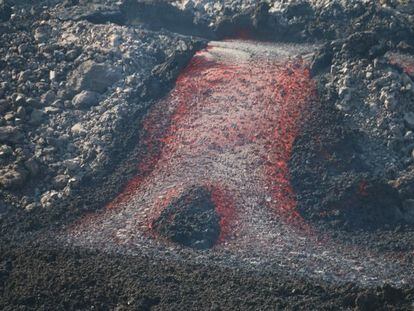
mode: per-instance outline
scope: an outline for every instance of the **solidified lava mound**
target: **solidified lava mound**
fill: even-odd
[[[212,247],[218,239],[220,234],[220,218],[216,211],[211,197],[211,193],[208,189],[201,187],[194,187],[189,189],[178,198],[172,201],[162,212],[159,218],[154,221],[152,225],[153,229],[161,235],[166,237],[172,241],[179,243],[183,245],[198,249],[207,249]]]

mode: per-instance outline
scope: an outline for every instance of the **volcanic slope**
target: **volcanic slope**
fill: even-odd
[[[248,268],[268,267],[332,281],[354,281],[368,286],[386,282],[401,285],[413,280],[403,262],[396,256],[374,253],[356,246],[337,245],[311,228],[296,211],[295,195],[291,187],[288,166],[293,144],[306,119],[308,108],[318,104],[316,84],[310,77],[308,62],[316,46],[274,44],[249,41],[230,40],[219,42],[211,42],[207,48],[197,53],[178,79],[174,88],[167,97],[155,104],[146,117],[139,143],[142,154],[137,176],[126,186],[123,192],[101,212],[86,216],[66,230],[60,237],[71,244],[132,254],[145,252],[180,260],[194,259],[233,265],[237,262]],[[166,208],[195,186],[209,193],[219,220],[220,232],[211,250],[200,252],[177,244],[158,234],[154,227]],[[169,213],[166,221],[174,221],[175,213]]]

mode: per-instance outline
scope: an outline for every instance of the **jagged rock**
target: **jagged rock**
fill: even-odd
[[[62,198],[62,194],[58,192],[55,190],[51,190],[46,192],[41,196],[40,203],[43,208],[49,208],[53,207],[56,202],[60,199]]]
[[[75,49],[71,49],[73,50],[69,50],[65,55],[65,59],[70,62],[75,60],[79,55],[79,51]]]
[[[414,223],[414,199],[408,199],[403,202],[403,208],[402,208],[404,220],[408,221],[406,222]]]
[[[0,2],[0,22],[5,22],[9,20],[11,16],[12,12],[12,11],[11,7],[2,0]]]
[[[36,109],[34,109],[31,114],[30,117],[30,123],[34,125],[38,125],[42,123],[44,120],[45,114],[42,110]]]
[[[91,91],[100,93],[104,93],[108,88],[121,78],[122,74],[121,69],[104,63],[97,63],[93,61],[89,60],[80,65],[76,70],[74,70],[68,80],[68,85],[76,91]]]
[[[52,103],[55,99],[56,98],[56,94],[53,91],[49,90],[41,96],[41,101],[44,105],[48,105]]]
[[[71,133],[78,135],[82,135],[86,133],[86,131],[81,123],[77,123],[71,127]]]
[[[50,36],[51,28],[49,25],[42,25],[34,30],[34,37],[36,41],[42,42],[46,42]]]
[[[86,109],[96,105],[99,103],[99,94],[95,92],[89,91],[82,91],[82,92],[78,94],[73,98],[72,103],[74,108],[79,109]]]
[[[4,99],[1,99],[0,102],[0,113],[5,112],[10,106],[8,101]]]
[[[19,106],[16,111],[16,116],[20,118],[24,118],[26,115],[26,111],[24,107],[23,106]]]
[[[414,113],[412,112],[408,112],[404,114],[404,120],[406,124],[406,125],[409,129],[414,130]]]
[[[357,298],[355,300],[355,304],[357,308],[357,310],[364,311],[371,311],[377,310],[380,304],[379,298],[377,295],[368,292],[366,293],[362,293],[358,294]]]
[[[26,160],[24,164],[30,174],[31,177],[35,177],[39,172],[39,165],[36,159],[32,158],[27,160]]]
[[[330,48],[328,47],[324,47],[324,48],[318,51],[314,56],[310,65],[310,67],[311,75],[314,76],[320,73],[325,69],[329,68],[331,66],[332,62],[333,54]]]
[[[0,159],[2,159],[8,157],[13,154],[13,150],[10,146],[6,145],[0,145]]]
[[[29,212],[35,209],[38,205],[39,204],[34,203],[30,203],[25,206],[25,210]]]
[[[53,181],[54,187],[56,187],[58,189],[63,189],[68,183],[69,179],[70,178],[66,175],[61,174],[54,177]]]
[[[18,169],[13,167],[11,168],[0,169],[0,185],[6,189],[14,189],[20,187],[25,183],[27,176],[27,172],[21,169]]]
[[[18,127],[12,126],[1,126],[0,129],[0,142],[5,142],[16,143],[22,140],[24,136],[20,129]]]
[[[52,114],[56,114],[56,113],[60,112],[61,109],[57,107],[47,106],[49,107],[45,107],[44,109],[44,112],[49,115]]]

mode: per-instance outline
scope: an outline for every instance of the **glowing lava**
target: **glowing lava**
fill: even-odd
[[[145,119],[139,144],[142,151],[139,173],[126,187],[123,193],[99,214],[82,220],[65,235],[74,243],[90,247],[101,247],[105,249],[118,249],[123,246],[128,252],[154,252],[166,256],[181,248],[153,235],[151,227],[166,207],[189,188],[201,186],[209,189],[217,213],[220,217],[220,241],[211,252],[222,258],[228,256],[221,253],[227,251],[244,261],[255,262],[274,260],[282,267],[289,266],[294,272],[300,268],[305,273],[329,279],[354,280],[358,278],[374,282],[380,278],[377,274],[385,270],[392,275],[393,271],[386,260],[377,257],[375,263],[360,263],[361,254],[321,244],[305,230],[296,211],[296,199],[290,184],[288,162],[291,156],[292,146],[306,118],[307,108],[317,100],[316,85],[310,77],[305,58],[314,50],[313,46],[272,44],[237,41],[211,42],[206,50],[199,52],[179,77],[174,88],[167,97],[155,105]]]
[[[245,213],[248,206],[256,209],[261,205],[265,205],[279,215],[288,219],[296,216],[294,195],[289,182],[288,162],[290,158],[293,143],[302,122],[306,106],[316,99],[315,83],[311,80],[306,65],[301,58],[289,59],[283,58],[283,62],[276,56],[255,61],[254,56],[241,48],[237,50],[228,43],[217,43],[194,57],[189,65],[180,76],[173,91],[155,107],[144,122],[143,144],[142,148],[146,153],[141,162],[139,176],[125,190],[138,198],[149,197],[144,204],[149,210],[142,219],[141,227],[149,227],[172,198],[194,185],[206,185],[213,189],[213,197],[221,197],[220,202],[231,200],[232,204],[217,204],[221,219],[221,240],[238,228],[229,229],[236,214]]]
[[[405,73],[413,77],[414,75],[414,59],[411,55],[398,53],[394,53],[388,52],[386,56],[391,64],[399,66]]]

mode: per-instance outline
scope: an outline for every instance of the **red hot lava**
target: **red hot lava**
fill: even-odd
[[[307,105],[316,99],[316,86],[310,75],[306,64],[300,57],[291,59],[285,55],[271,54],[251,46],[233,42],[211,45],[205,50],[197,54],[179,77],[173,91],[163,100],[154,107],[145,120],[141,140],[143,153],[137,177],[129,183],[123,194],[109,206],[115,206],[130,200],[130,196],[137,198],[150,198],[141,206],[147,206],[143,222],[149,227],[171,200],[187,188],[196,185],[206,185],[211,189],[221,220],[221,239],[240,229],[234,225],[236,214],[251,214],[253,209],[258,209],[263,205],[270,207],[277,214],[286,220],[297,216],[295,196],[290,185],[288,165],[294,141],[302,124]]]
[[[414,59],[411,55],[398,53],[387,53],[387,57],[390,63],[394,65],[398,66],[407,74],[413,77],[414,77]]]
[[[364,283],[375,284],[380,280],[392,280],[396,283],[406,282],[399,263],[395,264],[388,257],[377,255],[374,260],[360,260],[374,256],[368,251],[338,247],[337,243],[323,242],[304,229],[296,210],[295,195],[290,184],[289,165],[293,144],[306,118],[307,109],[317,98],[315,82],[311,79],[305,62],[295,55],[310,53],[313,47],[238,41],[212,42],[207,49],[198,53],[179,77],[174,88],[166,98],[156,104],[146,117],[139,143],[141,161],[138,165],[139,172],[120,195],[101,213],[84,219],[69,230],[64,237],[77,244],[115,250],[125,249],[129,252],[146,252],[178,259],[185,250],[155,237],[151,227],[167,207],[190,188],[199,187],[209,190],[215,211],[219,217],[220,232],[215,249],[205,255],[239,259],[253,265],[271,260],[296,272],[303,266],[303,273],[325,278],[346,281],[360,280]],[[367,184],[361,183],[359,190],[362,196],[366,191]]]

